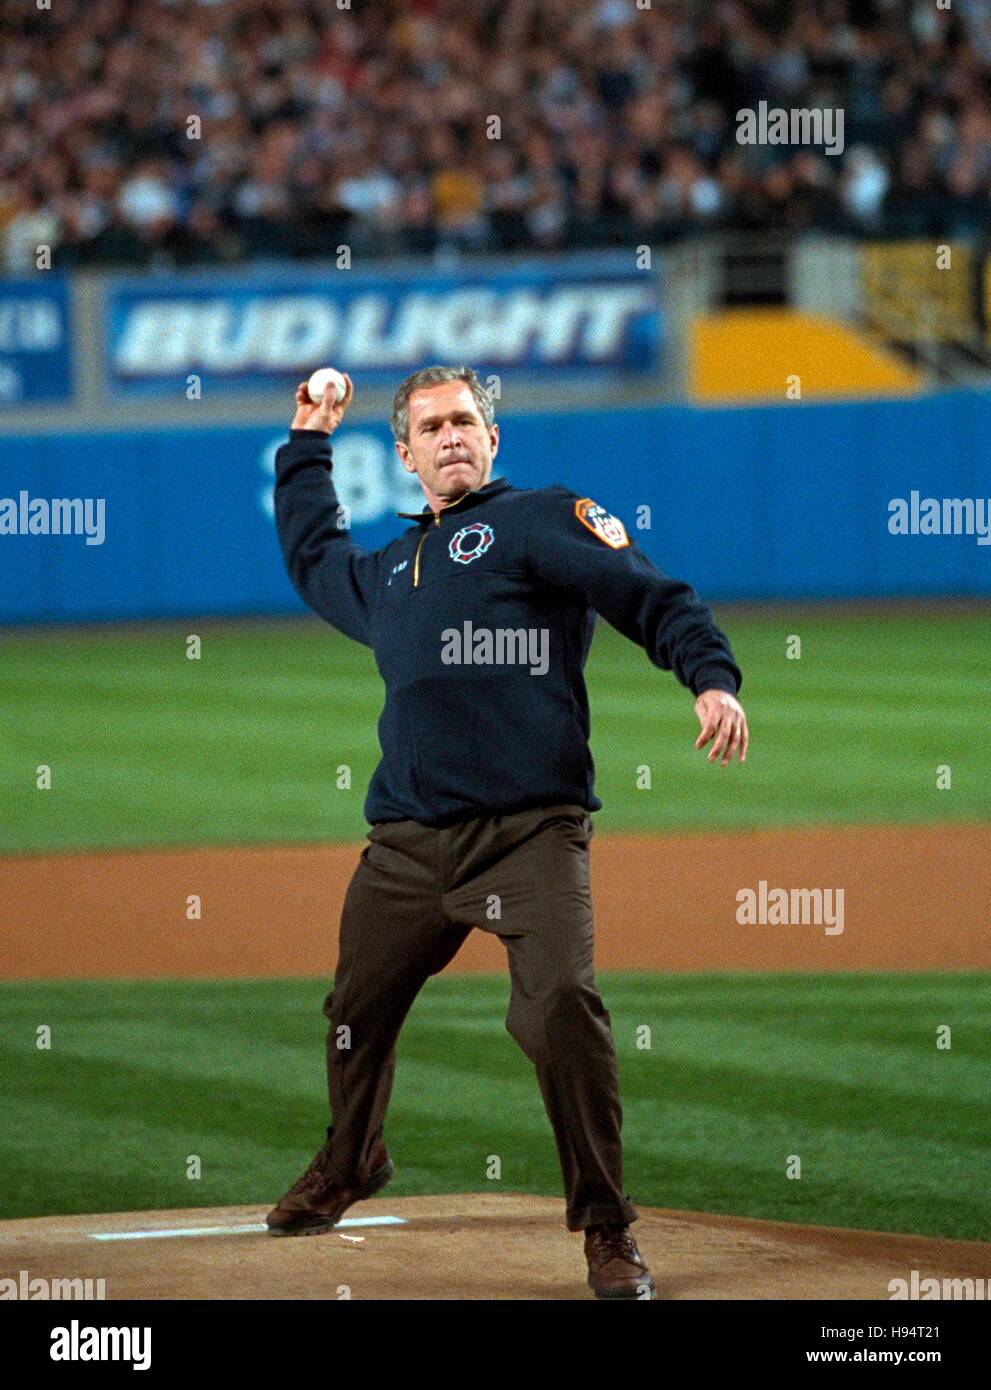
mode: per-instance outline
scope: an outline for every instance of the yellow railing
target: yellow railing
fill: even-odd
[[[973,250],[963,242],[916,242],[874,243],[861,248],[861,272],[864,316],[867,325],[893,341],[907,343],[942,342],[970,342],[981,335],[974,289]]]

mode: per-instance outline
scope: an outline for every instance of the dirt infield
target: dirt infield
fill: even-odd
[[[991,967],[988,903],[991,898],[991,825],[733,832],[707,835],[624,836],[596,833],[592,845],[592,877],[597,919],[597,968],[669,971],[740,970],[977,970]],[[3,973],[6,978],[326,976],[335,968],[339,909],[361,845],[77,854],[0,859],[0,902],[5,920]],[[830,933],[821,925],[739,925],[737,893],[763,882],[772,887],[844,889],[843,931]],[[474,931],[449,971],[504,970],[504,951],[496,938]],[[187,919],[188,896],[201,898],[201,920]]]
[[[516,1194],[464,1194],[390,1199],[385,1195],[353,1207],[342,1228],[308,1239],[273,1239],[258,1229],[265,1208],[241,1207],[44,1218],[0,1223],[0,1278],[104,1279],[107,1299],[551,1299],[589,1298],[581,1238],[564,1230],[561,1200]],[[637,1241],[654,1275],[660,1300],[723,1299],[890,1299],[894,1279],[969,1279],[991,1279],[991,1244],[832,1229],[640,1207]],[[396,1225],[362,1225],[368,1217],[398,1220]],[[133,1239],[134,1233],[163,1231],[170,1235]],[[221,1227],[223,1234],[183,1234]],[[94,1239],[125,1234],[131,1239]]]

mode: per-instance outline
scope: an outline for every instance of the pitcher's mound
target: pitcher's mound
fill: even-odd
[[[37,1296],[43,1286],[30,1287],[30,1280],[104,1280],[107,1299],[590,1299],[581,1236],[564,1230],[562,1200],[519,1194],[475,1194],[391,1198],[385,1194],[349,1209],[344,1224],[325,1235],[274,1239],[260,1228],[266,1208],[237,1207],[53,1217],[0,1223],[0,1281],[5,1297]],[[656,1280],[659,1299],[889,1299],[889,1281],[919,1279],[988,1279],[991,1275],[991,1244],[795,1225],[641,1207],[634,1234]]]

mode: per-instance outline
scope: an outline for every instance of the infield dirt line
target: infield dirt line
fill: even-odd
[[[991,899],[991,827],[986,824],[931,827],[851,827],[660,835],[594,835],[590,855],[596,916],[596,964],[599,969],[654,971],[868,971],[985,970],[991,967],[988,903]],[[3,973],[6,979],[319,976],[333,973],[342,899],[363,846],[359,844],[172,850],[0,858],[0,898],[5,914]],[[767,888],[844,890],[843,931],[813,924],[741,924],[736,917],[740,890],[757,891],[762,880]],[[452,973],[504,970],[505,952],[494,936],[475,930],[449,968]],[[202,917],[187,919],[188,896],[199,897]]]

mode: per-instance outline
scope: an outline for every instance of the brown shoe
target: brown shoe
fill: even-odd
[[[372,1195],[386,1185],[395,1172],[384,1143],[377,1142],[370,1157],[370,1175],[365,1182],[344,1187],[328,1168],[329,1138],[305,1172],[267,1215],[266,1222],[271,1236],[291,1236],[316,1234],[331,1230],[351,1205]]]
[[[597,1225],[586,1229],[584,1249],[589,1268],[588,1282],[596,1297],[604,1299],[652,1299],[656,1296],[654,1281],[627,1226]]]

